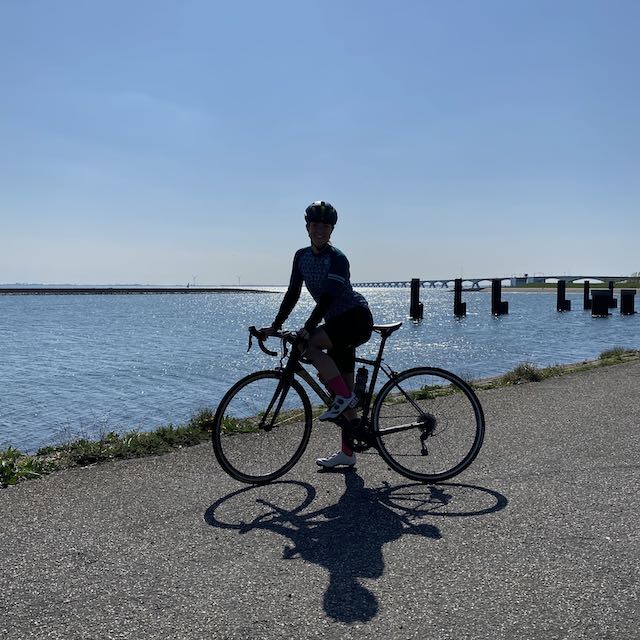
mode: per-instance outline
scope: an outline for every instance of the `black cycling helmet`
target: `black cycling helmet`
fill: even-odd
[[[338,215],[336,209],[329,203],[325,201],[314,201],[305,209],[305,219],[306,223],[317,222],[334,225],[336,224]]]

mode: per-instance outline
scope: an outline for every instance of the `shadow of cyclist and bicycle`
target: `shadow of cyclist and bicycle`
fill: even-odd
[[[206,510],[204,519],[212,527],[237,530],[241,535],[260,530],[279,534],[290,540],[283,548],[283,560],[299,559],[325,568],[329,575],[329,584],[324,596],[324,611],[332,619],[346,623],[368,622],[378,614],[379,604],[374,593],[361,583],[361,579],[379,579],[386,569],[383,554],[384,545],[409,534],[432,540],[441,538],[440,529],[432,522],[440,517],[460,517],[479,516],[499,511],[507,507],[507,498],[494,490],[456,483],[434,485],[412,484],[367,488],[355,469],[333,471],[344,475],[345,491],[337,503],[314,510],[310,510],[316,498],[314,486],[298,481],[281,481],[258,487],[250,486],[235,491],[219,499]]]

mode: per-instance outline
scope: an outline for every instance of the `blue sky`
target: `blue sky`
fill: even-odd
[[[275,284],[287,282],[294,250],[307,243],[302,211],[312,199],[333,201],[341,216],[332,241],[349,256],[353,281],[522,274],[627,274],[639,270],[640,136],[639,42],[640,2],[580,0],[333,1],[216,2],[212,0],[86,1],[0,0],[0,282],[184,284]]]

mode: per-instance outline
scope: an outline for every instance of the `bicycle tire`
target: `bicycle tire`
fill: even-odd
[[[372,413],[372,430],[380,455],[393,470],[412,480],[428,483],[436,483],[452,478],[468,467],[478,455],[484,438],[485,428],[484,414],[480,402],[472,388],[458,376],[445,370],[431,367],[418,367],[401,372],[383,386],[377,396]],[[399,425],[414,425],[402,430]]]
[[[227,474],[241,482],[251,484],[263,484],[273,481],[288,472],[299,460],[309,441],[312,423],[312,410],[310,401],[301,384],[293,379],[283,399],[276,423],[268,429],[264,428],[264,417],[270,418],[272,414],[264,416],[283,378],[283,373],[278,371],[259,371],[246,376],[233,385],[222,399],[216,411],[212,434],[213,450],[220,465]]]

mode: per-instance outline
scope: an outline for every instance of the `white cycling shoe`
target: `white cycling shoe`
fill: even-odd
[[[341,465],[354,466],[356,462],[356,458],[355,453],[350,456],[342,451],[338,451],[332,455],[325,458],[320,458],[315,461],[320,466],[326,468],[333,468]]]
[[[357,397],[355,393],[351,393],[351,395],[347,397],[339,396],[335,396],[333,403],[318,419],[321,421],[328,421],[336,419],[339,416],[347,409],[351,407],[355,407],[357,403]]]

